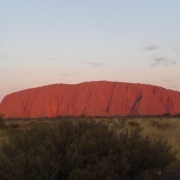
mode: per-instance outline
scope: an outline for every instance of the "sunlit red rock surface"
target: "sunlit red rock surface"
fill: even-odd
[[[30,118],[45,117],[68,116],[66,115],[74,116],[78,116],[83,114],[89,116],[114,116],[118,115],[122,116],[135,115],[161,115],[167,113],[174,115],[180,113],[180,92],[165,89],[160,87],[149,85],[126,83],[114,82],[100,81],[95,82],[87,82],[79,84],[74,85],[62,84],[56,84],[35,88],[24,90],[10,94],[4,97],[0,105],[0,113],[4,114],[6,118]]]

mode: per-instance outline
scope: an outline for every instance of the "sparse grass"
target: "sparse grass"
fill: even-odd
[[[92,119],[97,122],[103,122],[107,124],[109,128],[114,130],[118,132],[119,133],[123,132],[126,129],[131,129],[138,128],[142,129],[143,134],[144,136],[149,135],[154,138],[161,138],[168,141],[172,146],[172,150],[177,152],[177,157],[180,161],[180,140],[179,142],[180,136],[180,117],[148,117],[126,118],[122,117],[106,118],[92,118],[80,117],[81,119],[92,120]],[[7,135],[10,131],[14,131],[34,126],[35,125],[41,125],[56,126],[61,120],[62,119],[72,119],[72,121],[76,121],[80,118],[67,117],[63,117],[65,118],[43,119],[34,119],[28,120],[18,119],[12,120],[14,119],[8,120],[0,120],[0,146],[2,141],[7,140]]]
[[[170,180],[176,167],[175,173],[179,178],[180,172],[180,164],[176,159],[175,154],[167,142],[160,138],[164,133],[170,133],[172,129],[177,127],[177,122],[174,120],[174,125],[166,121],[159,122],[159,119],[139,118],[124,118],[120,117],[108,118],[88,118],[83,116],[78,118],[67,117],[50,119],[14,120],[9,120],[3,121],[4,125],[0,130],[1,141],[0,145],[0,177],[4,179],[30,179],[110,179],[134,180],[157,179],[156,171],[162,170],[164,174],[162,174],[162,180]],[[170,178],[166,178],[168,175]],[[151,123],[155,121],[156,123]]]

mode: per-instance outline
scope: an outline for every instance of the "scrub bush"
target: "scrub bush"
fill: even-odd
[[[95,121],[63,119],[62,118],[56,126],[36,125],[16,131],[16,133],[11,132],[8,136],[8,141],[2,144],[0,154],[0,178],[4,180],[22,180],[27,179],[41,180],[39,179],[48,180],[54,179],[65,180],[115,180],[135,180],[154,179],[156,170],[162,170],[173,163],[175,160],[175,153],[171,153],[171,148],[168,143],[160,139],[153,139],[148,136],[147,137],[143,137],[139,128],[134,128],[130,131],[127,130],[119,134],[112,130],[109,130],[108,125],[101,123],[96,123]]]

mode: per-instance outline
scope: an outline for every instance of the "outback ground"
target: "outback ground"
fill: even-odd
[[[133,117],[128,118],[124,117],[101,118],[85,118],[85,117],[82,119],[91,120],[92,120],[96,122],[101,122],[107,124],[109,128],[114,130],[118,132],[123,132],[126,128],[130,130],[136,128],[140,128],[142,131],[143,135],[149,135],[154,137],[155,138],[161,138],[168,141],[172,146],[172,150],[177,152],[177,157],[180,161],[180,117],[139,117],[131,118]],[[6,140],[7,136],[10,131],[17,131],[20,129],[27,128],[32,126],[36,124],[37,125],[54,125],[56,126],[62,118],[55,118],[51,119],[45,118],[41,118],[43,119],[14,119],[4,120],[4,121],[0,123],[0,142]],[[65,117],[62,119],[73,119],[73,117]],[[78,120],[78,118],[74,118],[74,121]]]
[[[28,132],[28,130],[33,129],[33,127],[42,127],[46,129],[48,127],[56,127],[60,125],[62,121],[70,121],[76,124],[80,121],[92,122],[96,124],[100,123],[106,125],[110,131],[116,132],[116,134],[120,134],[126,131],[131,132],[135,131],[139,131],[143,137],[149,136],[153,141],[166,142],[172,147],[170,150],[172,153],[176,152],[175,156],[177,161],[174,161],[173,168],[171,175],[174,173],[176,173],[168,179],[179,179],[180,163],[180,140],[179,142],[180,136],[180,117],[140,117],[122,117],[116,116],[118,117],[100,118],[94,118],[90,117],[88,118],[83,116],[78,118],[72,117],[63,117],[55,118],[47,119],[49,118],[35,119],[9,119],[5,120],[1,119],[0,122],[0,150],[2,146],[4,149],[4,144],[8,143],[13,134],[15,135],[24,130]],[[152,179],[155,177],[143,174],[142,176],[132,177],[126,177],[123,179],[144,179],[142,178],[148,179]],[[132,140],[136,141],[136,135]],[[172,168],[171,163],[168,168]],[[144,172],[148,174],[151,171],[147,172]],[[115,175],[113,179],[116,179]],[[75,177],[76,174],[72,176]],[[22,140],[22,137],[19,138]],[[68,124],[65,125],[68,126]],[[166,177],[163,178],[166,179]]]

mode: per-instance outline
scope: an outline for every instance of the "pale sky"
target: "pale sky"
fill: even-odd
[[[105,80],[112,81],[138,83],[157,85],[166,88],[180,91],[180,0],[37,0],[0,0],[0,102],[5,95],[13,92],[29,88],[58,83],[74,84],[89,81]]]

